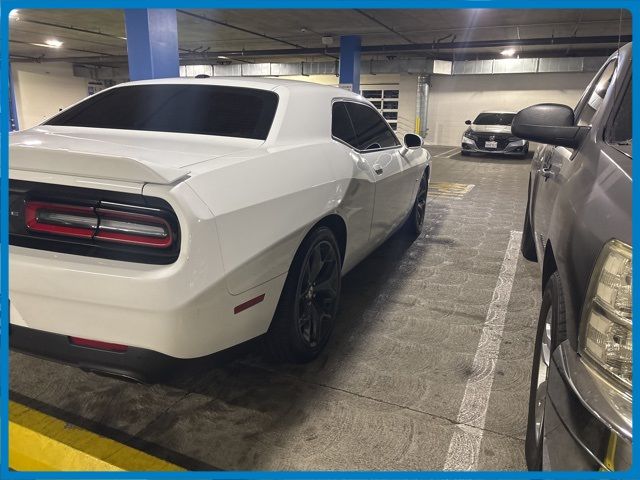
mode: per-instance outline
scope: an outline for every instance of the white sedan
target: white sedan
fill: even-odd
[[[380,114],[361,96],[333,87],[280,79],[228,79],[170,79],[121,84],[79,102],[38,126],[10,136],[10,315],[12,348],[89,369],[141,379],[165,368],[170,360],[205,356],[264,334],[268,350],[280,360],[304,362],[313,359],[326,344],[335,322],[342,277],[402,225],[417,235],[423,225],[431,158],[417,135],[407,134],[401,143]]]

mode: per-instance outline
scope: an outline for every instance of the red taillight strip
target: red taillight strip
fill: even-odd
[[[91,239],[95,231],[95,226],[91,227],[83,227],[78,225],[72,226],[73,222],[73,216],[85,217],[88,219],[94,219],[96,227],[98,220],[92,207],[66,205],[34,201],[28,201],[25,206],[25,223],[28,230],[36,232],[46,233],[69,236],[79,238]],[[50,213],[68,213],[70,226],[62,223],[46,223],[40,221],[39,215],[42,211]]]

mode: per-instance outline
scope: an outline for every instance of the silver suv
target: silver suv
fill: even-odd
[[[631,44],[627,44],[609,58],[589,85],[575,108],[554,104],[535,105],[519,112],[512,123],[513,135],[544,144],[535,152],[529,179],[529,192],[521,249],[525,258],[538,262],[542,273],[543,294],[534,353],[526,445],[527,462],[530,469],[598,470],[625,470],[631,465],[632,421],[632,318],[631,277],[632,199]]]

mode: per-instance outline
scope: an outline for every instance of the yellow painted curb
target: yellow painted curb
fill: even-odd
[[[15,402],[9,401],[9,468],[18,471],[185,471],[182,468],[117,442],[64,422]]]

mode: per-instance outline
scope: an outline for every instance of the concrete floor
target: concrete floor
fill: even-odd
[[[99,376],[12,352],[10,389],[13,398],[73,423],[193,469],[329,469],[440,470],[444,467],[498,470],[525,469],[524,440],[534,333],[540,300],[538,267],[519,257],[498,353],[479,369],[474,359],[512,230],[521,231],[529,161],[483,157],[462,157],[451,147],[428,147],[434,156],[432,182],[423,234],[413,242],[401,234],[395,235],[345,278],[338,327],[322,356],[311,364],[300,366],[268,364],[258,355],[254,344],[249,343],[218,357],[183,368],[162,385],[145,386]],[[458,420],[466,385],[494,377],[489,390],[470,400],[486,407],[486,421]],[[452,438],[468,432],[479,442],[452,456]],[[444,181],[463,185],[443,189]]]

